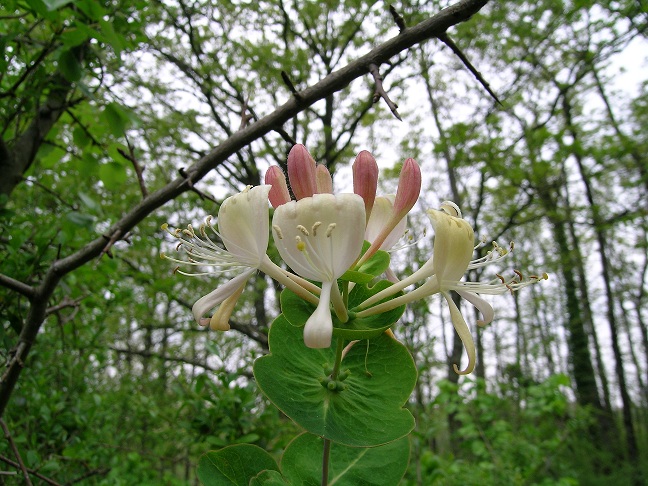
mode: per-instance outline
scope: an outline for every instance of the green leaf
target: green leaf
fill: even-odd
[[[356,343],[348,352],[341,363],[341,370],[348,373],[346,379],[340,382],[344,389],[332,391],[324,385],[335,357],[333,348],[311,349],[304,346],[302,329],[291,325],[284,316],[280,315],[274,320],[269,333],[270,354],[257,359],[254,364],[254,375],[261,390],[274,404],[300,426],[312,433],[346,445],[363,447],[381,445],[400,438],[408,434],[414,426],[414,420],[410,412],[403,408],[415,385],[417,374],[413,360],[405,346],[384,333],[372,340]]]
[[[362,486],[370,484],[374,486],[389,486],[398,484],[407,469],[410,451],[410,442],[408,436],[379,447],[369,448],[350,447],[335,443],[331,445],[330,457],[329,484],[338,484],[348,486]],[[323,438],[308,434],[302,434],[293,440],[286,449],[281,460],[281,468],[284,476],[290,484],[299,485],[319,485],[321,481]]]
[[[127,175],[126,170],[123,166],[116,162],[110,162],[106,164],[102,164],[99,169],[99,177],[109,191],[115,191],[120,189],[127,179]]]
[[[280,471],[274,459],[264,450],[254,445],[242,444],[226,447],[218,451],[211,451],[201,456],[197,470],[198,477],[205,486],[247,486],[254,477],[264,470]]]
[[[66,49],[60,55],[58,61],[58,66],[61,73],[68,81],[75,82],[79,80],[83,73],[82,67],[77,57],[71,49]]]
[[[70,3],[73,3],[74,0],[43,0],[44,4],[47,6],[48,10],[53,11],[58,9]]]
[[[379,250],[357,270],[349,270],[342,275],[339,279],[358,283],[369,283],[376,277],[386,271],[390,263],[390,255],[385,251]],[[366,241],[363,244],[362,255],[370,248],[370,243]]]
[[[357,318],[351,311],[348,322],[343,323],[333,314],[334,336],[351,340],[368,339],[378,336],[398,321],[405,309],[403,305],[384,313],[367,317]],[[281,308],[286,319],[293,325],[299,327],[304,326],[307,320],[314,311],[316,307],[302,299],[288,289],[284,289],[280,295]],[[371,287],[364,285],[356,285],[349,294],[349,308],[355,308],[370,297],[392,285],[389,281],[383,280]],[[402,295],[399,291],[394,297]],[[384,299],[379,302],[384,302],[390,299]]]
[[[123,136],[129,122],[129,116],[125,109],[116,103],[110,103],[105,106],[101,116],[103,120],[109,127],[111,133],[117,137]]]
[[[262,472],[257,476],[250,481],[249,486],[286,486],[289,484],[283,477],[279,472],[272,470],[267,470]]]
[[[81,213],[76,211],[73,211],[66,214],[66,219],[74,224],[82,227],[91,228],[95,220],[93,216]]]

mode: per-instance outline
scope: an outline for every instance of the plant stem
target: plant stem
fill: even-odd
[[[329,439],[324,438],[323,447],[322,470],[322,477],[321,486],[327,486],[328,482],[329,465],[331,442]],[[344,349],[344,338],[338,338],[337,340],[336,355],[332,373],[331,374],[331,379],[336,380],[339,374],[342,357],[342,353]]]
[[[328,484],[329,463],[331,442],[330,440],[325,438],[324,440],[323,447],[322,473],[322,477],[321,486],[327,486]]]

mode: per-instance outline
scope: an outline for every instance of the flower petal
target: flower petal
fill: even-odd
[[[476,361],[476,352],[474,343],[471,332],[460,311],[450,296],[447,292],[442,292],[449,306],[452,323],[466,350],[469,360],[468,364],[464,370],[460,370],[456,364],[453,364],[454,369],[457,374],[464,375],[471,373],[474,369]]]
[[[491,323],[494,318],[494,311],[490,303],[485,300],[475,293],[463,290],[456,290],[456,292],[473,305],[482,314],[483,318],[482,320],[477,320],[477,324],[480,326],[484,326]]]
[[[269,239],[268,195],[272,187],[271,185],[262,185],[248,189],[226,199],[221,206],[218,215],[218,226],[220,235],[227,250],[233,254],[250,261],[250,264],[259,265],[261,260],[266,253]]]
[[[236,304],[246,286],[246,282],[243,282],[241,286],[230,296],[222,302],[216,312],[209,321],[210,329],[218,331],[226,331],[230,329],[229,320]]]
[[[306,322],[304,329],[304,342],[308,348],[328,348],[331,344],[333,327],[330,308],[330,296],[333,282],[322,282],[322,290],[319,303],[316,309]]]
[[[393,207],[395,195],[380,196],[375,198],[373,208],[365,232],[365,239],[371,243],[375,241],[381,233],[386,224],[390,221],[393,213]],[[389,250],[398,242],[405,232],[407,224],[407,217],[405,216],[396,225],[381,244],[379,248],[383,250]]]
[[[245,284],[249,278],[257,270],[252,268],[245,271],[217,288],[208,294],[196,301],[192,308],[192,312],[196,321],[201,325],[205,325],[209,323],[209,319],[204,319],[203,316],[214,307],[220,304],[238,291],[241,286]]]

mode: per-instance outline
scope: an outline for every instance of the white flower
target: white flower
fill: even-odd
[[[162,254],[163,257],[181,264],[202,267],[214,267],[213,270],[197,273],[189,273],[177,270],[181,274],[194,276],[217,273],[230,269],[240,270],[239,274],[200,299],[193,305],[192,312],[197,322],[202,325],[209,324],[212,329],[225,331],[229,329],[228,319],[248,280],[265,262],[269,236],[268,194],[271,188],[270,184],[252,188],[248,187],[240,193],[225,199],[218,212],[218,231],[212,225],[211,216],[199,227],[199,236],[190,225],[184,230],[178,229],[169,233],[181,241],[177,248],[186,251],[188,261],[174,259]],[[211,239],[208,231],[220,238],[225,248],[222,248]],[[218,304],[220,309],[210,318],[202,317]]]
[[[460,210],[454,203],[447,201],[441,205],[441,210],[427,210],[433,226],[435,235],[433,256],[417,271],[409,277],[376,294],[361,304],[357,309],[366,309],[356,313],[357,318],[385,312],[396,307],[440,292],[448,303],[452,322],[467,351],[469,361],[465,369],[461,370],[454,364],[455,371],[460,374],[469,374],[475,367],[475,347],[470,330],[462,314],[450,296],[449,291],[454,290],[477,308],[484,317],[476,323],[483,325],[490,323],[494,315],[491,305],[475,293],[500,294],[517,289],[535,282],[542,278],[547,278],[546,273],[541,277],[531,276],[527,282],[523,281],[521,274],[515,273],[518,278],[508,282],[501,277],[497,280],[485,283],[460,281],[467,270],[477,268],[501,259],[510,252],[494,243],[494,250],[481,259],[471,260],[474,250],[474,232],[469,223],[462,218]],[[369,306],[404,289],[409,285],[427,279],[422,285],[405,295],[373,307]]]
[[[272,225],[273,235],[277,248],[282,258],[292,270],[302,277],[322,283],[320,299],[316,310],[307,321],[304,330],[304,341],[307,346],[313,348],[324,348],[330,346],[333,328],[329,305],[332,300],[336,312],[342,319],[346,319],[346,310],[336,283],[337,279],[349,269],[359,256],[364,239],[365,215],[364,201],[360,196],[353,194],[316,194],[311,197],[289,202],[278,207],[275,212]]]

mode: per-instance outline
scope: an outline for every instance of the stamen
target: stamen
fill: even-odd
[[[332,233],[336,226],[336,224],[334,223],[330,223],[332,224],[329,224],[326,232],[326,236],[327,238],[330,237]]]
[[[317,229],[321,226],[322,222],[318,221],[319,222],[315,222],[312,226],[311,231],[314,237],[316,236]]]
[[[283,238],[283,234],[280,227],[278,225],[274,225],[272,226],[276,233],[279,239],[282,240]]]
[[[303,234],[306,236],[310,236],[310,234],[306,228],[302,225],[297,225],[297,229]]]

